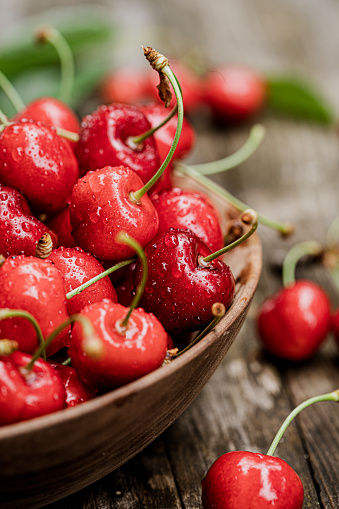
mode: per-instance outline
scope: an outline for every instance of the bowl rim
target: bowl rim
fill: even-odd
[[[255,292],[260,277],[262,265],[262,245],[259,237],[257,232],[248,239],[244,245],[240,245],[238,249],[246,246],[250,251],[249,259],[253,262],[245,285],[241,285],[242,292],[236,291],[235,298],[226,314],[217,325],[192,348],[171,362],[129,383],[73,407],[65,408],[56,412],[16,423],[10,424],[0,427],[0,442],[28,434],[75,420],[105,407],[109,406],[150,386],[163,379],[169,377],[193,359],[207,350],[210,344],[218,339],[218,333],[224,332],[229,329],[241,313],[245,311]],[[246,296],[242,295],[245,291]]]

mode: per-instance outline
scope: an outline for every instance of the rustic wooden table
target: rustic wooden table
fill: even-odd
[[[156,509],[201,508],[201,480],[211,463],[224,452],[239,449],[266,452],[275,433],[291,409],[307,398],[339,387],[339,352],[331,337],[310,362],[299,365],[278,363],[262,354],[256,335],[255,326],[256,312],[263,299],[281,286],[281,277],[276,268],[287,249],[298,241],[312,239],[324,240],[327,227],[339,213],[338,193],[339,177],[339,141],[334,130],[313,124],[265,114],[259,118],[268,131],[265,141],[254,156],[240,167],[217,179],[231,191],[259,211],[275,218],[294,222],[297,227],[295,235],[286,241],[263,226],[259,228],[264,250],[264,266],[260,284],[245,325],[229,353],[196,400],[174,424],[141,453],[116,471],[82,491],[48,506],[49,509],[139,508]],[[195,48],[209,67],[224,62],[242,62],[269,74],[288,73],[305,77],[317,85],[339,113],[339,32],[337,28],[339,17],[339,3],[335,0],[310,0],[297,2],[290,0],[184,0],[155,1],[150,0],[117,2],[97,2],[107,6],[111,19],[124,26],[125,40],[130,49],[134,43],[155,45],[162,40],[154,26],[161,26],[168,46],[157,49],[178,54],[180,48]],[[304,508],[339,508],[339,407],[332,403],[320,403],[304,411],[289,428],[276,452],[300,474],[305,490]],[[189,160],[199,162],[216,159],[233,152],[246,138],[251,123],[228,129],[214,126],[208,116],[192,118],[198,133],[197,147]],[[332,280],[322,268],[318,265],[299,268],[298,277],[307,276],[320,282],[328,291],[335,306],[339,302]],[[8,2],[7,20],[44,8],[47,2],[16,2]],[[181,387],[173,387],[173,391],[180,391]]]

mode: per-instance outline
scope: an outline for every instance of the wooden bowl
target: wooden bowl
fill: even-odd
[[[242,245],[229,253],[225,259],[230,266],[236,279],[236,294],[233,304],[218,325],[195,346],[169,364],[125,386],[76,407],[38,418],[0,428],[0,508],[37,508],[75,492],[106,475],[133,457],[157,437],[182,413],[198,394],[215,370],[233,342],[244,320],[257,285],[261,270],[261,244],[256,234]],[[227,220],[228,205],[224,201],[208,193],[220,211],[222,224]],[[181,187],[200,189],[192,180],[178,178],[177,182]]]

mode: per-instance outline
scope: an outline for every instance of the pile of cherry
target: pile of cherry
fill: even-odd
[[[168,350],[183,344],[183,337],[193,331],[202,330],[231,304],[235,289],[234,278],[229,267],[219,258],[225,249],[218,212],[205,194],[172,187],[170,159],[182,159],[192,148],[195,138],[191,124],[184,118],[180,90],[161,54],[161,93],[168,102],[170,80],[178,99],[178,105],[171,114],[160,103],[138,106],[115,103],[100,106],[79,123],[75,114],[60,100],[47,97],[36,99],[10,119],[0,112],[0,252],[3,258],[0,270],[0,425],[14,423],[72,406],[136,379],[163,365]],[[243,213],[243,222],[252,226],[243,239],[255,230],[257,223],[255,212]],[[150,130],[165,120],[166,124],[152,134]]]

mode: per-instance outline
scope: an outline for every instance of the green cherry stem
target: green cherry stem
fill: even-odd
[[[282,273],[283,285],[286,286],[295,283],[295,274],[296,266],[300,258],[305,255],[312,255],[317,256],[321,255],[323,251],[323,247],[319,242],[315,241],[306,241],[295,245],[290,249],[285,257],[283,262]]]
[[[2,129],[10,124],[8,117],[4,114],[2,110],[0,108],[0,121],[2,125]]]
[[[152,135],[159,129],[165,125],[177,112],[178,108],[177,104],[176,104],[166,118],[160,123],[157,126],[153,127],[145,132],[138,136],[134,137],[131,139],[132,143],[136,144],[136,145],[141,143],[146,139]]]
[[[15,88],[9,80],[4,74],[4,73],[0,71],[0,86],[3,90],[6,95],[17,112],[18,112],[26,107],[22,99]]]
[[[69,45],[66,40],[58,30],[53,27],[48,26],[38,29],[36,36],[37,42],[48,43],[53,46],[59,56],[61,68],[61,77],[59,97],[64,103],[69,104],[71,99],[74,82],[74,61],[72,52]]]
[[[249,158],[258,148],[265,136],[265,128],[260,124],[255,124],[251,130],[248,139],[240,149],[231,155],[219,160],[213,162],[194,165],[190,166],[204,176],[218,173],[229,170],[241,164]]]
[[[140,259],[142,266],[142,275],[141,280],[138,286],[137,286],[135,295],[131,303],[128,311],[124,319],[122,320],[121,325],[123,328],[127,328],[128,321],[133,311],[138,305],[145,288],[147,282],[148,274],[148,263],[144,251],[139,243],[134,239],[124,232],[120,232],[115,239],[122,244],[126,244],[135,250],[137,254]]]
[[[73,142],[78,142],[79,140],[79,134],[59,127],[54,127],[54,128],[59,136]]]
[[[203,186],[231,204],[239,210],[243,211],[249,208],[245,203],[235,197],[225,189],[218,184],[207,177],[201,174],[191,167],[180,161],[176,161],[175,166],[175,171],[179,174],[191,177],[194,180]],[[265,215],[258,213],[259,222],[267,226],[280,232],[282,235],[287,236],[294,232],[294,226],[289,223],[283,223],[273,220]]]
[[[170,149],[165,159],[156,173],[140,190],[130,193],[130,200],[134,203],[139,203],[144,194],[148,192],[149,190],[161,176],[171,159],[177,146],[181,133],[184,115],[184,111],[181,88],[176,77],[170,68],[167,58],[157,52],[153,52],[155,57],[151,64],[154,69],[158,71],[160,75],[167,77],[171,84],[177,99],[178,113],[178,120],[175,135]]]
[[[286,429],[293,419],[304,409],[313,404],[318,402],[329,401],[334,401],[339,402],[339,389],[332,392],[310,398],[302,403],[293,410],[285,420],[275,437],[267,453],[268,456],[273,456],[274,452]]]
[[[226,311],[224,304],[218,302],[214,303],[211,310],[214,317],[212,321],[207,325],[203,331],[199,333],[196,337],[189,345],[179,352],[173,356],[174,358],[181,355],[191,348],[196,344],[214,328],[224,315],[225,315]]]
[[[256,230],[258,226],[258,216],[256,212],[252,209],[248,209],[243,212],[241,216],[241,220],[246,224],[251,225],[251,228],[243,235],[232,243],[206,257],[202,258],[199,263],[208,263],[212,261],[220,256],[233,249],[242,243],[250,237]]]
[[[69,299],[79,294],[87,288],[101,279],[105,277],[119,269],[136,261],[136,258],[132,258],[134,259],[129,259],[118,263],[108,269],[100,274],[92,278],[80,286],[71,291],[66,294],[66,298]]]
[[[16,309],[4,308],[0,310],[0,320],[18,317],[22,317],[27,319],[33,326],[37,336],[39,345],[42,346],[45,344],[43,335],[40,327],[37,321],[33,315],[28,312],[24,310]]]
[[[44,343],[40,345],[38,349],[34,353],[29,363],[25,366],[24,371],[31,371],[33,367],[36,360],[45,352],[47,348],[50,344],[58,335],[61,332],[70,325],[75,322],[80,322],[83,328],[85,339],[86,337],[86,343],[88,343],[86,350],[87,354],[93,357],[100,357],[102,350],[102,341],[96,336],[94,328],[90,320],[87,318],[79,314],[77,314],[70,317],[59,325],[46,339]]]

